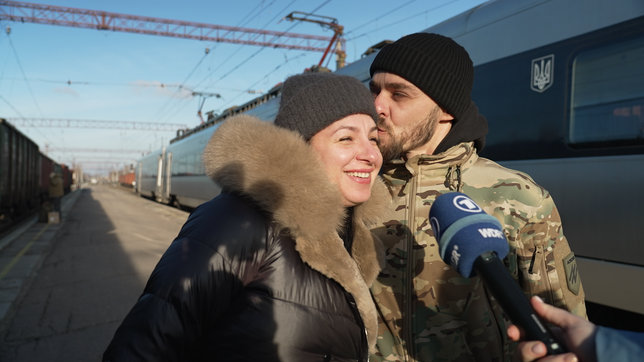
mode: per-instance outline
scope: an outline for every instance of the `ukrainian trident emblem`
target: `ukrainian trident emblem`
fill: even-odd
[[[553,84],[554,70],[554,54],[553,54],[536,59],[532,60],[532,64],[531,89],[535,91],[540,93],[545,91]]]

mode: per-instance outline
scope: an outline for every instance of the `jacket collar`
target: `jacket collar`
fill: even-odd
[[[384,220],[389,212],[391,203],[388,191],[379,177],[373,188],[371,198],[366,202],[354,208],[353,226],[354,234],[352,251],[353,260],[346,251],[337,231],[344,225],[345,209],[342,204],[339,190],[330,181],[319,158],[299,134],[246,115],[229,118],[220,125],[205,148],[203,158],[207,175],[223,188],[247,196],[260,207],[271,214],[275,222],[288,229],[296,244],[296,248],[305,263],[342,285],[355,299],[367,330],[370,349],[374,349],[377,332],[377,314],[368,288],[373,282],[384,265],[384,246],[369,230]]]
[[[406,161],[402,160],[395,160],[383,166],[382,175],[383,179],[389,188],[395,188],[404,186],[411,178],[420,175],[423,179],[424,183],[433,183],[437,184],[444,183],[449,190],[462,191],[462,180],[461,176],[479,159],[473,142],[464,142],[450,148],[446,151],[439,154],[433,155],[422,154],[417,155]]]

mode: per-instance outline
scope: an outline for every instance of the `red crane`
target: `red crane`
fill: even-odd
[[[93,29],[118,31],[163,36],[220,42],[310,51],[324,52],[323,61],[331,47],[338,39],[337,31],[334,37],[329,37],[263,30],[226,26],[123,14],[100,11],[12,1],[0,1],[0,20],[7,20]],[[340,45],[335,51],[336,54],[345,54]]]

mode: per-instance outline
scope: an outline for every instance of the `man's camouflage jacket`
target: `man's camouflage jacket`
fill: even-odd
[[[564,263],[574,263],[574,256],[563,233],[560,217],[550,194],[524,173],[502,167],[496,163],[478,156],[472,143],[461,143],[438,155],[419,155],[405,162],[392,163],[383,168],[382,176],[389,188],[393,201],[394,212],[391,220],[373,231],[384,242],[386,249],[386,266],[371,289],[379,312],[378,354],[370,356],[373,361],[502,361],[515,360],[513,344],[508,339],[506,333],[509,320],[478,278],[467,279],[441,260],[437,243],[428,220],[429,209],[437,196],[449,192],[458,191],[467,194],[487,212],[497,218],[501,223],[510,246],[510,253],[504,260],[506,267],[527,296],[538,295],[547,302],[586,318],[584,292],[575,269],[567,279]]]

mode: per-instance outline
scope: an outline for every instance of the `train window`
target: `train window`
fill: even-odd
[[[590,146],[605,145],[628,145],[644,143],[644,76],[644,37],[613,44],[581,53],[573,61],[573,70],[569,140],[572,145],[586,145]]]
[[[172,161],[171,170],[171,175],[173,176],[177,176],[179,173],[179,166],[180,157],[173,157]]]
[[[196,169],[195,174],[198,175],[205,175],[205,171],[203,161],[201,152],[196,155],[197,158],[196,163]]]
[[[186,156],[186,174],[189,175],[194,175],[195,173],[196,168],[195,159],[196,154],[190,154]]]
[[[180,158],[178,168],[178,175],[186,175],[188,170],[187,171],[188,164],[186,156],[184,156]]]

